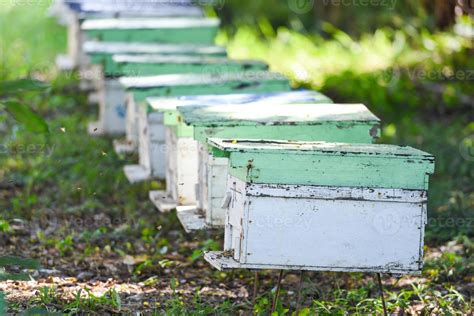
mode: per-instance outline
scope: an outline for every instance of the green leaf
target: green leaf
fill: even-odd
[[[48,84],[37,80],[31,79],[19,79],[21,80],[7,81],[0,82],[0,95],[6,95],[21,92],[27,91],[44,90],[50,87]]]
[[[40,267],[39,262],[33,259],[27,259],[14,256],[3,256],[1,257],[0,258],[0,267],[13,266],[17,266],[22,268],[31,269],[37,269]]]
[[[5,315],[6,313],[6,309],[7,305],[6,307],[5,294],[2,292],[0,292],[0,315]]]
[[[45,120],[35,113],[28,107],[16,101],[10,100],[3,103],[9,113],[20,123],[26,127],[29,131],[41,133],[49,133],[49,128]]]

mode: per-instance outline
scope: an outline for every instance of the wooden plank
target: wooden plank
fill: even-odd
[[[171,56],[167,55],[148,55],[114,55],[112,59],[114,64],[115,76],[123,75],[124,76],[132,76],[136,75],[143,76],[149,76],[171,74],[191,74],[196,73],[203,74],[207,73],[213,75],[216,73],[231,73],[247,71],[264,71],[268,70],[268,65],[262,62],[250,61],[237,61],[228,59],[224,57],[193,56],[175,55]]]
[[[139,138],[138,142],[139,164],[150,170],[151,177],[161,179],[165,179],[166,175],[166,147],[164,134],[166,133],[163,124],[163,114],[159,113],[153,113],[149,114],[142,110],[144,109],[139,109],[138,114],[138,126]]]
[[[301,198],[308,199],[329,200],[333,201],[338,200],[345,200],[368,201],[378,202],[382,201],[386,202],[423,203],[427,203],[427,191],[421,190],[388,189],[360,188],[321,186],[293,185],[271,184],[257,184],[249,183],[246,187],[246,192],[247,196],[260,197],[278,197],[290,199],[297,199]]]
[[[128,30],[139,29],[151,29],[155,30],[164,29],[168,30],[173,29],[203,28],[210,27],[218,27],[220,23],[219,19],[215,18],[196,19],[194,18],[164,18],[160,19],[150,18],[119,18],[115,19],[94,19],[83,21],[81,29],[85,31],[92,30],[99,30],[122,29]]]
[[[105,79],[102,88],[99,92],[100,93],[99,104],[99,120],[101,123],[105,134],[116,136],[124,135],[126,131],[125,126],[126,104],[125,106],[126,94],[117,79]]]
[[[159,18],[170,17],[203,17],[203,11],[198,7],[189,5],[185,6],[181,5],[165,4],[156,4],[152,2],[135,2],[135,1],[123,3],[116,3],[114,0],[114,3],[85,3],[80,7],[81,12],[79,13],[81,18],[106,18],[119,17],[123,18],[132,17],[155,17]]]
[[[91,55],[96,54],[105,54],[109,55],[126,54],[148,54],[171,55],[193,55],[226,56],[226,49],[221,46],[190,44],[168,44],[133,42],[109,42],[87,41],[83,45],[84,52]]]
[[[383,188],[390,188],[414,190],[428,188],[428,175],[434,174],[434,157],[428,154],[413,148],[389,145],[355,144],[312,142],[265,141],[251,140],[247,141],[217,140],[210,139],[208,143],[230,154],[231,161],[229,173],[243,180],[256,183],[279,184],[288,184]],[[337,169],[332,168],[337,165]]]
[[[230,176],[227,187],[227,212],[224,250],[243,267],[258,266],[269,268],[282,267],[289,269],[296,268],[327,271],[357,271],[397,273],[402,274],[421,271],[423,259],[423,239],[426,222],[426,193],[423,189],[416,192],[401,190],[372,189],[362,190],[358,188],[340,187],[327,188],[323,187],[279,185],[250,184]]]
[[[124,172],[126,177],[128,181],[132,184],[138,183],[150,180],[152,178],[150,170],[147,169],[141,165],[128,165],[124,166]]]
[[[205,107],[214,105],[231,104],[254,104],[264,100],[273,103],[284,103],[288,104],[299,103],[332,103],[331,99],[319,92],[306,90],[297,90],[299,91],[260,93],[247,93],[235,94],[217,95],[213,94],[209,95],[203,95],[193,96],[188,95],[169,98],[165,97],[151,97],[146,100],[149,105],[149,111],[175,110],[178,109],[185,114],[185,109],[180,109],[180,107],[195,106],[201,106]],[[187,123],[193,123],[188,121],[183,116],[183,120]]]
[[[126,18],[120,19],[92,19],[84,21],[82,25],[82,30],[90,40],[97,40],[107,42],[137,42],[172,43],[205,44],[212,45],[218,32],[219,24],[219,19],[205,18],[200,19],[192,18],[168,18],[152,19],[142,18],[138,19]]]
[[[150,190],[149,195],[150,200],[160,212],[166,213],[171,211],[176,208],[177,204],[176,205],[176,201],[169,197],[167,193],[164,191],[151,191]]]
[[[204,259],[215,268],[220,271],[235,269],[264,270],[280,270],[303,271],[321,271],[344,272],[348,272],[348,269],[344,268],[317,266],[298,266],[284,265],[262,264],[242,264],[235,260],[224,251],[209,251],[204,254]],[[374,267],[370,269],[354,268],[349,270],[349,272],[369,272],[388,273],[398,275],[403,275],[407,274],[414,275],[419,275],[422,273],[418,270],[402,270],[394,268],[387,269],[382,267]]]
[[[272,82],[279,82],[284,84],[288,84],[288,80],[280,74],[265,71],[257,72],[244,72],[246,71],[238,73],[204,74],[178,74],[151,76],[146,76],[124,77],[120,78],[121,84],[127,89],[150,89],[176,87],[202,86],[219,85],[222,89],[222,85],[238,82],[239,86],[245,83],[258,83],[267,81]],[[152,94],[147,97],[156,96],[162,96],[161,94],[157,95]],[[176,96],[185,95],[192,95],[194,94],[179,94]],[[272,91],[261,91],[264,92],[274,92]]]
[[[177,216],[181,224],[186,232],[190,233],[201,230],[204,230],[208,228],[205,219],[205,215],[194,206],[177,206],[176,208],[177,212]]]
[[[114,77],[123,76],[128,73],[140,73],[134,70],[132,72],[128,69],[124,70],[118,64],[113,61],[113,55],[118,54],[137,55],[142,54],[149,54],[193,56],[206,56],[225,57],[227,54],[224,47],[205,45],[179,44],[174,45],[170,44],[140,43],[114,42],[105,42],[89,41],[83,44],[83,52],[88,55],[91,63],[103,65],[105,75],[109,77]]]
[[[303,140],[312,141],[322,140],[327,141],[344,141],[350,143],[371,143],[380,136],[380,120],[362,104],[326,104],[322,103],[288,104],[265,102],[251,104],[231,105],[191,106],[179,108],[185,122],[194,126],[195,139],[204,142],[208,138],[229,138]]]
[[[135,153],[137,149],[136,145],[129,141],[125,139],[117,139],[113,141],[114,150],[117,155],[122,155]]]
[[[265,100],[257,104],[230,104],[206,106],[188,106],[180,109],[185,122],[195,126],[211,126],[215,127],[224,126],[247,125],[294,125],[311,124],[315,125],[325,122],[368,122],[372,124],[377,124],[381,121],[362,104],[327,104],[316,102],[311,104],[305,103],[299,104],[282,102],[273,100],[269,101]]]
[[[177,205],[196,205],[196,186],[198,182],[198,166],[197,143],[191,137],[185,138],[178,138],[175,132],[171,128],[166,128],[167,167],[166,178],[168,196],[172,197],[177,203]]]

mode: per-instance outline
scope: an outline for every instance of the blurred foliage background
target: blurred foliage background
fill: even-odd
[[[309,32],[324,32],[323,22],[328,22],[336,26],[340,29],[352,35],[359,36],[367,32],[372,33],[382,26],[386,27],[401,28],[409,24],[417,28],[425,28],[431,31],[452,26],[455,21],[456,13],[461,14],[463,2],[455,0],[421,0],[417,1],[401,0],[281,0],[277,1],[265,0],[257,1],[244,0],[240,1],[227,1],[222,7],[221,16],[226,26],[236,30],[239,24],[243,24],[256,26],[264,20],[269,21],[273,27],[277,28],[283,26],[292,28],[298,31]],[[470,5],[466,0],[466,6]]]

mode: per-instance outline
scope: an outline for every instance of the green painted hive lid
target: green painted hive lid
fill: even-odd
[[[278,140],[239,140],[209,139],[208,144],[212,147],[212,151],[215,156],[222,156],[230,158],[229,173],[244,181],[255,183],[272,184],[282,184],[374,188],[418,190],[428,190],[429,175],[434,173],[434,157],[428,153],[409,147],[390,145],[358,144],[315,142],[301,142]]]
[[[230,82],[242,82],[242,84],[254,82],[268,81],[272,80],[275,81],[288,82],[288,80],[283,76],[279,74],[265,71],[252,71],[250,72],[222,73],[218,74],[177,74],[140,77],[123,77],[119,79],[120,83],[127,89],[141,89],[179,86],[216,85],[224,84]]]
[[[96,19],[86,20],[81,24],[81,29],[85,31],[96,30],[106,30],[119,29],[123,30],[144,29],[176,29],[210,27],[218,27],[220,23],[219,19],[215,18],[161,18],[157,19],[151,18],[117,18],[113,19]]]
[[[196,126],[208,126],[217,127],[221,126],[262,125],[299,125],[320,124],[324,122],[348,122],[355,123],[360,122],[374,124],[378,124],[380,120],[362,104],[343,104],[323,103],[281,104],[273,102],[262,101],[251,104],[245,104],[202,106],[190,106],[179,108],[180,113],[183,117],[185,123]]]
[[[178,54],[185,55],[183,54],[210,55],[226,55],[226,49],[220,46],[206,45],[180,44],[157,44],[139,43],[135,42],[131,43],[121,42],[108,42],[88,41],[83,44],[83,51],[88,54],[108,54],[112,55],[117,54]]]
[[[182,55],[177,55],[171,56],[162,54],[132,55],[117,54],[113,56],[113,61],[116,63],[157,64],[191,64],[209,66],[211,71],[218,72],[225,72],[226,68],[226,65],[236,65],[241,66],[243,70],[257,68],[261,70],[267,70],[268,66],[266,63],[258,61],[246,60],[234,60],[223,57],[196,56]]]

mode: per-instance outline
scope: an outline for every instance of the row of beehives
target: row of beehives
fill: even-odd
[[[125,135],[125,139],[114,142],[118,153],[139,151],[139,164],[123,168],[130,183],[160,178],[166,180],[166,191],[150,191],[150,198],[161,212],[175,210],[186,231],[213,229],[225,230],[224,251],[206,253],[205,259],[219,269],[230,268],[318,270],[387,272],[401,274],[418,272],[422,269],[423,245],[429,175],[434,172],[434,157],[413,148],[373,144],[380,135],[380,121],[363,104],[336,104],[318,92],[291,89],[288,79],[269,71],[265,63],[253,61],[239,61],[228,59],[224,48],[213,45],[219,26],[219,20],[203,17],[202,10],[183,1],[178,4],[148,3],[133,2],[133,6],[107,5],[107,1],[74,0],[57,7],[61,17],[68,16],[70,56],[60,59],[61,66],[75,67],[96,74],[83,80],[84,87],[94,88],[99,104],[99,121],[89,126],[92,135]]]

